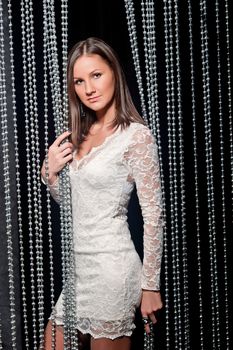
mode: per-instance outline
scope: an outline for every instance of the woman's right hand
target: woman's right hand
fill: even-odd
[[[48,153],[48,183],[51,184],[56,180],[58,172],[62,170],[66,164],[72,160],[73,158],[73,147],[72,143],[68,142],[69,141],[63,143],[61,142],[65,139],[71,134],[69,131],[66,131],[57,137],[57,138],[54,142],[49,148]],[[46,179],[46,173],[45,160],[44,160],[41,171],[41,174],[44,179]]]

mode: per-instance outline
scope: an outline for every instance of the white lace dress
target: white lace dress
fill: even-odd
[[[134,320],[136,307],[140,305],[142,289],[155,290],[160,289],[160,273],[162,250],[162,238],[163,230],[161,193],[159,167],[156,147],[154,138],[147,127],[138,123],[131,123],[129,127],[123,130],[119,128],[112,134],[106,138],[103,144],[94,148],[80,160],[74,159],[70,166],[70,176],[72,192],[73,225],[74,239],[74,248],[76,268],[76,276],[77,328],[83,333],[89,333],[95,338],[106,337],[112,339],[125,335],[130,336],[135,327]],[[129,230],[127,222],[127,207],[135,183],[144,221],[144,251],[143,266],[135,248]],[[55,307],[56,323],[63,324],[62,313],[62,293]],[[49,188],[55,200],[59,201],[59,179]]]

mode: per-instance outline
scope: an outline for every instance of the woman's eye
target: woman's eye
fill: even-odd
[[[94,76],[94,78],[98,78],[103,74],[99,73],[95,73]]]
[[[78,79],[74,80],[74,82],[75,85],[79,85],[83,82],[82,81],[81,79]]]

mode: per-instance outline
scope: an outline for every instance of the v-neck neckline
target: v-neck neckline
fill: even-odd
[[[80,158],[79,159],[75,156],[77,156],[77,150],[75,151],[74,158],[76,162],[78,164],[88,157],[95,151],[100,150],[98,149],[104,148],[105,144],[115,136],[117,135],[121,127],[119,125],[116,130],[112,133],[106,136],[101,144],[100,144],[96,146],[92,146],[88,153],[87,153]]]

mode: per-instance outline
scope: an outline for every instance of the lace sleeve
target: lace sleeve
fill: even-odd
[[[47,185],[50,191],[51,195],[55,201],[59,204],[60,203],[59,188],[59,175],[56,180],[50,185],[51,184],[46,184],[45,178],[41,177],[41,182],[42,180],[43,184]]]
[[[142,289],[153,290],[160,290],[160,275],[162,254],[163,232],[162,205],[162,199],[160,179],[160,174],[157,150],[154,138],[150,131],[147,127],[143,126],[133,134],[130,144],[124,154],[124,158],[128,165],[130,170],[130,174],[133,178],[136,184],[137,192],[142,212],[144,224],[144,234],[143,239],[144,251],[142,277]]]

